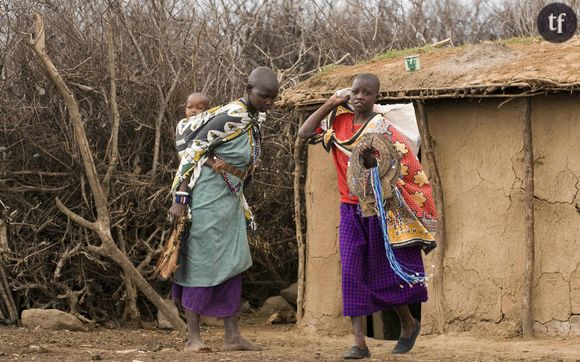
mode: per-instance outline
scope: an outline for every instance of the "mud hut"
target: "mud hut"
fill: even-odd
[[[419,48],[420,70],[406,73],[403,56],[386,57],[361,64],[328,69],[285,92],[281,104],[306,115],[321,104],[337,89],[349,86],[357,72],[375,73],[381,80],[380,103],[414,102],[423,134],[422,161],[430,175],[443,215],[440,248],[426,259],[426,267],[435,264],[433,281],[430,285],[430,301],[423,306],[423,323],[425,332],[478,330],[503,336],[523,334],[580,335],[580,156],[580,39],[576,37],[562,44],[553,44],[535,39],[440,49]],[[305,269],[304,315],[300,322],[303,328],[330,331],[349,331],[349,324],[341,315],[340,260],[338,249],[338,192],[331,157],[320,147],[309,146],[307,157],[305,197],[307,227]]]

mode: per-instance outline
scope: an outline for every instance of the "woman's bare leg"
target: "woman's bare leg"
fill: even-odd
[[[231,351],[259,351],[263,349],[262,347],[243,338],[240,332],[237,320],[237,315],[232,316],[224,318],[225,339],[224,344],[224,350]]]
[[[207,352],[211,351],[211,348],[205,344],[201,337],[200,330],[200,315],[194,312],[185,309],[188,329],[188,340],[185,347],[185,351],[202,352]]]

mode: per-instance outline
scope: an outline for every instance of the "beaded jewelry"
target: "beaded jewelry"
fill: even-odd
[[[249,138],[251,150],[251,160],[249,166],[250,170],[255,170],[258,164],[258,161],[261,153],[261,149],[259,129],[255,127],[252,127],[249,132]],[[221,173],[224,180],[229,190],[233,193],[237,193],[241,188],[243,184],[244,180],[240,180],[235,186],[229,175],[226,171],[222,170]],[[215,154],[213,155],[215,158],[224,161],[219,155]],[[257,132],[257,136],[253,134]]]
[[[390,265],[395,274],[408,284],[411,288],[415,284],[425,284],[429,278],[425,273],[418,273],[399,263],[394,253],[393,248],[389,241],[387,221],[387,214],[384,208],[381,181],[378,167],[371,168],[371,181],[378,213],[378,217],[381,223],[381,229],[383,236],[386,255]],[[399,193],[395,190],[395,196]],[[403,284],[399,286],[403,289]]]
[[[179,204],[188,205],[190,201],[190,197],[188,192],[182,191],[178,191],[176,192],[175,193],[175,203]]]

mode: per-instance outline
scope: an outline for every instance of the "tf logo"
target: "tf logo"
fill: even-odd
[[[555,43],[560,43],[569,40],[575,33],[577,29],[577,18],[573,9],[566,5],[561,3],[553,3],[543,7],[537,18],[537,23],[538,31],[545,40]]]

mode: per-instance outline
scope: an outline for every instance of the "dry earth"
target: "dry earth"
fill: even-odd
[[[29,330],[15,327],[0,327],[0,361],[93,361],[97,360],[110,361],[248,361],[260,360],[273,361],[338,361],[344,350],[351,345],[350,337],[318,336],[303,333],[291,326],[246,325],[242,326],[246,337],[267,347],[263,352],[213,352],[206,355],[182,352],[184,338],[175,332],[159,330],[131,329],[113,329],[97,328],[89,332]],[[488,337],[479,337],[473,334],[440,335],[421,336],[414,350],[406,356],[394,356],[389,353],[395,341],[368,340],[375,361],[547,361],[580,361],[580,338],[559,338],[524,341],[520,339],[503,339]],[[215,350],[221,345],[223,334],[221,327],[204,327],[203,337]]]

